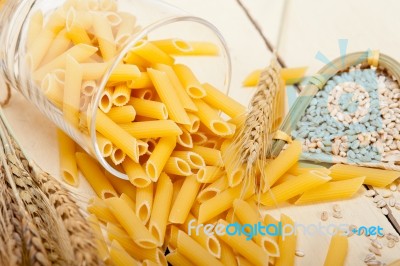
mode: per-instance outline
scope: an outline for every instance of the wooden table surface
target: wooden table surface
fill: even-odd
[[[288,67],[309,66],[309,74],[313,73],[323,66],[322,62],[316,59],[315,55],[319,52],[329,59],[334,59],[340,55],[338,39],[348,39],[348,52],[363,51],[370,49],[378,49],[382,52],[400,60],[400,39],[397,32],[400,25],[400,17],[397,13],[400,7],[400,2],[395,0],[378,1],[374,0],[292,0],[289,5],[280,51],[280,55]],[[254,90],[242,88],[241,83],[246,75],[254,69],[263,68],[268,64],[272,54],[266,43],[276,44],[283,0],[217,0],[213,1],[191,0],[169,0],[167,1],[211,22],[221,31],[227,42],[233,63],[233,71],[230,95],[244,104],[247,104]],[[30,157],[36,161],[41,167],[55,176],[59,176],[58,161],[58,151],[55,126],[50,122],[19,94],[14,92],[10,103],[4,110],[19,141]],[[350,224],[370,226],[382,226],[386,232],[397,233],[388,218],[384,216],[371,200],[363,195],[364,191],[360,191],[359,195],[353,199],[337,202],[342,207],[343,219],[337,219],[330,216],[328,222],[336,224]],[[322,265],[329,245],[329,236],[308,236],[300,231],[297,248],[305,253],[304,257],[296,259],[296,265]],[[281,213],[289,214],[298,224],[317,225],[321,222],[320,215],[323,210],[331,212],[334,202],[327,203],[297,207],[290,206],[266,211],[277,217]],[[363,261],[371,241],[366,236],[352,236],[349,241],[350,245],[346,265],[352,266],[365,265]],[[400,258],[400,245],[398,242],[392,250],[384,246],[380,260],[387,263]],[[93,192],[83,179],[79,191],[83,203]],[[400,210],[392,209],[393,216],[400,222]],[[400,192],[396,192],[394,196],[400,200]]]

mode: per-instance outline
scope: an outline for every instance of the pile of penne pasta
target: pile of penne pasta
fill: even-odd
[[[232,166],[232,157],[237,155],[228,148],[237,128],[243,124],[246,108],[208,83],[201,83],[189,67],[175,62],[176,56],[216,56],[219,52],[216,44],[200,41],[188,41],[177,39],[152,40],[144,39],[136,43],[110,74],[98,106],[92,106],[93,98],[98,92],[99,84],[120,51],[132,35],[140,29],[133,15],[119,11],[117,2],[112,0],[90,1],[71,0],[45,17],[40,11],[32,15],[26,39],[28,64],[32,71],[32,76],[50,102],[61,111],[66,122],[88,136],[91,108],[96,108],[96,137],[99,150],[110,165],[127,176],[129,180],[122,180],[106,172],[97,161],[83,151],[62,131],[58,132],[62,176],[67,184],[78,186],[78,167],[98,196],[91,199],[88,206],[89,218],[95,232],[99,254],[104,261],[114,265],[186,265],[294,265],[296,236],[256,236],[250,241],[244,236],[210,235],[201,230],[197,233],[188,231],[190,226],[211,225],[224,225],[236,221],[242,224],[294,224],[288,216],[282,215],[279,222],[268,214],[261,218],[257,202],[272,208],[282,202],[296,198],[295,205],[353,196],[363,183],[384,186],[392,182],[398,176],[390,171],[366,170],[358,167],[337,165],[330,169],[298,164],[301,148],[300,142],[293,142],[275,159],[268,162],[264,170],[270,187],[264,194],[255,195],[254,188],[243,186],[244,168]],[[228,116],[228,120],[223,119],[221,114]]]

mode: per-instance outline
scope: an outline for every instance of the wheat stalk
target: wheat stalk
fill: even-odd
[[[235,154],[239,155],[234,163],[235,167],[240,167],[240,165],[246,165],[246,169],[244,182],[244,186],[253,185],[258,195],[264,185],[265,180],[263,171],[267,158],[270,154],[272,147],[273,125],[275,118],[277,94],[282,85],[280,73],[281,69],[275,57],[271,61],[270,65],[261,73],[260,80],[257,87],[257,90],[251,100],[247,116],[243,125],[241,125],[229,148]],[[230,151],[225,154],[232,154]],[[257,175],[261,175],[258,180]]]

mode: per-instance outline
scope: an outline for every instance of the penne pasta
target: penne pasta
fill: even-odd
[[[191,169],[188,163],[182,159],[181,158],[173,157],[171,156],[167,161],[164,167],[163,171],[164,171],[168,174],[182,176],[189,176],[192,174]]]
[[[107,114],[108,117],[116,123],[121,124],[133,122],[136,116],[136,110],[131,106],[127,105],[127,106],[116,107],[112,107],[108,113]]]
[[[295,258],[295,254],[297,238],[297,234],[295,231],[295,225],[292,219],[284,214],[281,214],[281,221],[283,231],[280,235],[278,240],[279,244],[280,256],[276,258],[275,265],[279,266],[294,265]]]
[[[239,255],[238,255],[234,258],[236,258],[236,262],[238,266],[252,266],[253,264],[248,261],[248,260],[243,257]]]
[[[190,151],[191,151],[200,155],[204,160],[207,166],[208,165],[217,166],[221,167],[224,166],[223,163],[221,153],[219,150],[205,147],[195,145]]]
[[[122,193],[121,195],[120,193],[120,198],[124,200],[134,212],[136,209],[136,202],[128,196],[126,194]]]
[[[329,247],[328,252],[325,259],[324,266],[341,266],[345,265],[345,262],[348,251],[348,237],[345,235],[340,233],[336,233],[336,234],[332,236]]]
[[[124,62],[128,64],[132,64],[138,66],[139,66],[143,69],[146,69],[151,66],[151,63],[147,61],[142,57],[139,56],[139,55],[132,51],[131,51],[127,53],[127,54],[124,58]]]
[[[153,201],[153,193],[154,195],[153,187],[153,183],[150,183],[147,187],[137,188],[136,199],[136,210],[135,212],[138,217],[142,222],[145,225],[149,221],[152,209]]]
[[[47,51],[50,47],[57,34],[46,26],[40,32],[33,41],[31,45],[27,47],[27,51],[29,66],[31,70],[35,70],[39,67],[45,56]]]
[[[190,134],[193,142],[195,146],[200,146],[205,144],[208,140],[208,139],[207,135],[202,132],[194,132]]]
[[[65,82],[63,101],[63,115],[65,120],[73,127],[78,128],[79,122],[80,95],[80,90],[82,82],[82,70],[80,66],[77,61],[73,58],[67,55]]]
[[[184,125],[185,129],[188,130],[189,133],[192,133],[197,132],[200,126],[200,121],[199,117],[193,114],[189,113],[188,112],[188,116],[190,120],[190,124],[188,125]]]
[[[215,56],[219,54],[219,50],[218,46],[213,43],[209,42],[197,41],[190,41],[188,42],[192,49],[192,50],[181,55],[187,55],[206,56]]]
[[[111,244],[110,251],[110,257],[112,261],[115,266],[122,266],[129,265],[136,266],[140,266],[141,264],[129,255],[119,243],[115,240],[113,240]]]
[[[83,80],[98,80],[103,77],[109,66],[109,64],[107,63],[83,63],[81,64],[83,71]]]
[[[223,264],[214,257],[208,252],[199,244],[191,238],[185,233],[179,229],[177,239],[177,249],[183,256],[187,258],[196,265],[203,266],[207,266],[211,265],[216,266],[223,266]]]
[[[71,8],[68,12],[67,14],[66,21],[66,26],[67,34],[68,38],[72,41],[74,45],[81,44],[93,45],[92,44],[91,40],[86,30],[77,20],[77,13],[75,9]]]
[[[75,156],[76,149],[75,142],[67,135],[59,129],[57,131],[57,135],[59,150],[60,169],[63,180],[68,184],[76,187],[79,184],[77,164]]]
[[[150,218],[149,225],[149,230],[153,237],[159,241],[159,245],[163,245],[164,241],[168,218],[171,206],[173,193],[173,185],[170,178],[166,173],[162,173],[160,177],[156,186],[156,192],[154,198],[154,202]]]
[[[94,95],[97,90],[97,86],[95,81],[91,80],[87,80],[89,81],[84,81],[82,84],[81,91],[84,96],[90,96]]]
[[[130,98],[131,90],[132,89],[128,88],[126,84],[120,84],[116,86],[114,92],[112,96],[112,103],[116,106],[123,106],[127,104]]]
[[[60,55],[66,51],[67,51],[70,46],[71,42],[69,38],[68,37],[66,30],[61,30],[57,35],[52,42],[41,63],[43,65],[48,63],[53,59]]]
[[[146,100],[152,100],[154,97],[154,91],[151,89],[139,89],[135,90],[132,90],[132,94],[130,94],[134,97]]]
[[[365,177],[354,178],[345,180],[330,182],[324,184],[310,190],[308,190],[301,195],[299,199],[297,199],[295,203],[296,205],[326,201],[338,200],[350,198],[356,194],[360,189],[364,183]]]
[[[203,98],[204,102],[208,104],[212,107],[220,110],[232,118],[238,117],[246,112],[246,107],[241,104],[230,97],[226,94],[211,85],[205,82],[202,86],[206,92],[206,96]]]
[[[108,80],[108,82],[126,82],[136,78],[140,77],[141,73],[137,66],[136,65],[126,64],[120,64],[114,68]]]
[[[197,182],[196,175],[193,175],[186,177],[184,182],[172,206],[171,211],[169,217],[169,222],[174,223],[180,224],[184,223],[197,196],[201,184]]]
[[[105,170],[105,175],[116,191],[117,191],[118,195],[122,195],[123,194],[127,196],[132,200],[135,200],[136,198],[136,187],[134,186],[127,180],[122,179],[117,177],[106,171]]]
[[[141,73],[140,77],[138,77],[132,80],[127,82],[127,86],[132,89],[137,89],[150,88],[154,85],[153,84],[147,72],[141,72]]]
[[[140,164],[133,162],[130,158],[126,158],[122,164],[123,167],[125,172],[128,176],[130,182],[135,186],[139,188],[143,188],[148,186],[151,182],[150,178],[146,173]]]
[[[113,187],[101,170],[100,166],[97,163],[93,158],[86,154],[81,152],[76,152],[76,159],[79,169],[83,174],[88,182],[96,193],[100,198],[104,199],[117,196],[117,194]]]
[[[293,179],[290,179],[287,181],[275,186],[265,193],[261,194],[260,199],[260,203],[266,206],[273,206],[277,204],[281,203],[305,192],[306,191],[321,185],[331,180],[331,178],[322,172],[318,172],[317,170],[313,170],[308,173],[303,174]]]
[[[164,52],[152,43],[146,40],[140,40],[142,41],[138,41],[135,45],[131,50],[131,51],[150,63],[153,64],[159,63],[163,64],[172,65],[174,62],[174,58],[173,58]]]
[[[224,242],[220,240],[221,254],[220,260],[223,265],[226,265],[237,266],[237,263],[235,255],[231,247]]]
[[[151,42],[154,44],[163,51],[168,54],[183,54],[186,52],[190,52],[192,49],[188,42],[185,41],[181,39],[175,39],[170,39],[156,40]]]
[[[112,100],[113,88],[109,87],[106,87],[102,93],[99,104],[99,109],[105,113],[107,113],[111,110],[112,106]]]
[[[197,111],[197,107],[196,106],[182,85],[181,82],[176,74],[174,70],[171,66],[163,64],[157,64],[153,67],[158,70],[166,73],[181,103],[184,108],[185,109],[189,111]],[[188,114],[189,116],[190,118],[190,114]]]
[[[196,99],[204,98],[206,96],[206,92],[191,70],[187,66],[180,64],[173,66],[173,69],[183,86],[186,91],[186,92],[191,98]]]
[[[118,147],[128,155],[134,162],[138,162],[139,158],[139,151],[137,142],[136,138],[132,137],[129,133],[122,129],[102,112],[101,111],[97,111],[96,127],[97,131],[110,140],[114,145]]]
[[[105,200],[107,205],[118,221],[128,234],[134,241],[137,245],[145,249],[157,248],[158,242],[151,234],[142,222],[136,215],[134,211],[130,209],[127,203],[121,199],[116,197],[112,197]]]
[[[253,193],[251,186],[246,187],[246,188],[240,185],[233,188],[229,188],[219,193],[214,197],[208,200],[203,202],[200,207],[198,221],[199,219],[199,223],[203,223],[208,221],[222,213],[231,208],[235,199],[240,198],[245,200],[251,197]]]
[[[135,16],[134,16],[129,13],[123,12],[119,12],[118,15],[120,16],[121,20],[115,39],[116,42],[119,47],[123,47],[127,42],[132,35],[133,35],[135,28],[134,26],[136,22],[136,20]]]
[[[102,11],[116,11],[117,9],[117,1],[115,0],[100,0],[98,5],[98,9]]]
[[[238,220],[242,224],[249,224],[253,225],[261,223],[260,215],[255,208],[254,210],[249,203],[245,201],[240,199],[236,199],[233,203],[233,207],[234,211],[233,211]],[[260,234],[254,234],[253,241],[265,251],[270,256],[275,257],[279,257],[279,248],[277,242],[272,238],[267,235],[263,236]]]
[[[42,11],[38,10],[39,11],[34,12],[31,17],[30,20],[29,27],[27,31],[28,34],[27,35],[26,45],[27,47],[31,47],[42,30],[43,26],[43,15]],[[0,3],[0,7],[1,9],[1,4],[3,3]]]
[[[210,199],[211,199],[221,192],[227,189],[229,185],[228,186],[228,181],[225,175],[215,181],[211,184],[202,190],[200,192],[197,198],[197,200],[201,203],[202,203]]]
[[[252,71],[250,74],[249,73],[243,82],[242,83],[243,86],[246,87],[252,87],[257,85],[262,71],[261,69],[260,69]]]
[[[195,266],[195,264],[190,261],[184,256],[179,252],[176,250],[172,252],[171,252],[168,254],[166,256],[167,261],[172,265],[181,266]]]
[[[95,215],[99,220],[105,223],[110,223],[117,224],[118,222],[114,216],[108,208],[104,201],[97,197],[94,197],[89,200],[87,208],[87,211],[91,214]]]
[[[241,255],[246,259],[253,265],[268,265],[269,257],[267,253],[260,247],[252,241],[248,241],[244,235],[239,235],[237,234],[233,235],[223,234],[218,237],[227,244],[234,250]],[[225,220],[219,219],[217,226],[222,225],[225,229],[229,225]],[[292,265],[291,263],[286,265]]]
[[[193,143],[191,135],[186,129],[182,128],[181,127],[182,133],[182,134],[177,136],[177,143],[181,146],[189,149],[193,148]]]
[[[116,52],[116,46],[111,26],[105,16],[98,14],[97,15],[93,15],[93,32],[94,34],[97,38],[99,44],[99,48],[104,61],[109,61],[115,56]]]
[[[116,165],[120,165],[125,159],[126,155],[120,148],[116,147],[114,147],[110,156],[111,161]]]
[[[155,182],[157,181],[163,169],[174,149],[176,145],[176,139],[173,137],[163,137],[159,139],[159,140],[148,160],[145,167],[147,174],[152,181]]]
[[[326,173],[328,175],[332,174],[330,173],[332,172],[328,169],[322,166],[316,164],[302,163],[299,162],[295,164],[286,172],[289,174],[296,175],[300,175],[308,172],[312,170],[318,170],[318,171]]]
[[[211,183],[217,180],[223,176],[224,174],[224,172],[222,168],[214,166],[207,166],[200,168],[197,174],[197,181],[200,183]]]
[[[96,216],[92,214],[87,217],[87,220],[92,229],[93,232],[96,245],[98,254],[100,258],[103,262],[110,258],[109,257],[109,253],[108,248],[103,235],[101,229],[99,222]]]
[[[110,140],[109,140],[99,133],[96,134],[98,148],[99,148],[101,155],[105,158],[110,156],[113,150],[113,146]]]
[[[217,136],[232,136],[235,130],[235,126],[230,124],[222,119],[214,109],[213,109],[207,104],[203,101],[198,99],[194,101],[198,109],[196,113],[202,123]]]
[[[182,135],[182,131],[173,120],[156,120],[154,121],[136,122],[125,124],[118,125],[124,130],[134,137],[138,139],[152,138],[167,137]]]
[[[264,185],[263,192],[267,191],[268,189],[272,187],[275,182],[288,170],[298,161],[301,151],[301,143],[298,141],[294,141],[293,143],[289,144],[287,149],[281,152],[278,157],[271,161],[269,161],[265,167],[263,175],[264,177]]]
[[[331,176],[333,180],[343,180],[363,176],[365,176],[365,180],[364,183],[370,185],[380,187],[384,187],[390,184],[400,177],[399,171],[386,170],[373,168],[371,168],[349,165],[340,164],[336,164],[329,168],[331,172],[330,176]]]
[[[200,169],[204,167],[205,167],[205,162],[203,158],[198,154],[194,152],[188,151],[174,151],[171,155],[171,156],[176,157],[182,159],[188,163],[191,169]]]
[[[175,91],[166,73],[153,69],[149,68],[147,71],[161,100],[165,105],[168,111],[168,113],[171,119],[180,124],[190,124],[190,120],[186,112],[181,104],[179,99],[175,92]]]
[[[150,118],[164,120],[168,119],[168,112],[166,107],[165,104],[161,103],[162,102],[153,101],[137,98],[131,97],[128,103],[128,104],[133,106],[133,107],[138,115]]]

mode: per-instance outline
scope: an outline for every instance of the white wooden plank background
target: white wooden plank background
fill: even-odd
[[[378,49],[400,60],[400,38],[395,38],[400,20],[397,11],[400,6],[398,1],[392,0],[382,2],[371,0],[334,1],[324,0],[291,0],[288,17],[280,54],[289,66],[310,66],[310,74],[319,69],[323,64],[313,57],[319,50],[332,60],[339,55],[337,39],[349,39],[349,51],[365,50],[369,48]],[[179,0],[167,0],[171,3],[208,20],[219,28],[226,40],[233,60],[233,71],[230,95],[246,105],[251,97],[251,90],[241,88],[242,79],[254,69],[266,66],[270,59],[271,53],[267,48],[261,36],[237,1],[240,1],[262,29],[262,33],[272,44],[276,44],[277,32],[283,2],[279,0],[223,0],[209,1],[193,0],[189,1]],[[20,95],[14,93],[11,103],[4,109],[18,139],[31,158],[53,175],[58,176],[58,150],[55,135],[55,127]],[[353,199],[340,202],[344,217],[341,221],[330,217],[330,221],[337,223],[346,223],[360,225],[379,225],[389,232],[394,232],[393,227],[368,198],[361,195]],[[305,258],[296,258],[296,265],[322,265],[329,242],[329,237],[307,237],[300,233],[298,247],[307,254]],[[320,211],[331,209],[333,203],[296,207],[283,207],[279,209],[266,211],[277,217],[281,212],[288,214],[299,223],[311,224],[320,222]],[[353,236],[350,240],[350,253],[345,264],[350,265],[365,265],[362,261],[367,253],[369,240],[360,236]],[[387,263],[400,257],[400,248],[398,244],[394,249],[384,248],[381,260]],[[83,179],[80,192],[89,194],[91,190]],[[400,214],[396,215],[400,221]]]

